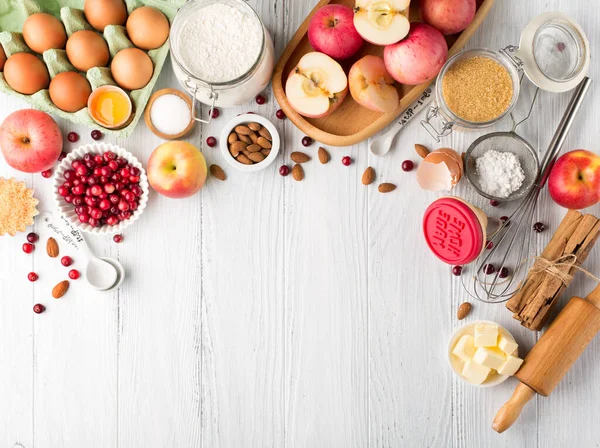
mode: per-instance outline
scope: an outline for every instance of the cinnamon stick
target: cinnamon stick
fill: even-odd
[[[527,328],[537,331],[543,327],[553,307],[566,287],[568,286],[555,276],[547,272],[538,272],[530,270],[521,290],[506,303],[506,307],[513,312],[513,317]],[[541,255],[546,260],[553,261],[568,255],[574,255],[576,259],[575,265],[580,266],[585,260],[600,234],[600,220],[592,215],[583,215],[577,211],[569,210]],[[572,276],[575,274],[576,268],[572,266],[559,266],[559,270]]]

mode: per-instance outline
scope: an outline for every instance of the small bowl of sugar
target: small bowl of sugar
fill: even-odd
[[[147,126],[154,134],[163,139],[168,140],[178,139],[186,135],[193,129],[195,122],[192,116],[192,102],[188,95],[176,89],[167,88],[158,91],[153,94],[150,99],[145,110],[144,117]]]

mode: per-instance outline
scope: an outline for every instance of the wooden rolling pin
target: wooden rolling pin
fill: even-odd
[[[521,382],[516,388],[512,396],[497,413],[492,426],[495,431],[501,433],[510,427],[517,419],[525,405],[537,394],[547,396],[551,393],[589,343],[600,330],[600,284],[584,299],[573,297],[567,304],[526,357],[521,367],[515,375]]]

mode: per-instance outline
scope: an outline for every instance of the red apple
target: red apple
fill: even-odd
[[[33,109],[22,109],[9,115],[0,126],[0,148],[8,165],[19,171],[30,173],[40,172],[49,169],[54,165],[61,153],[63,144],[63,138],[59,127],[49,114]]]
[[[394,80],[386,70],[384,62],[382,58],[374,55],[367,55],[355,63],[350,70],[348,77],[348,82],[351,95],[356,102],[367,108],[378,112],[387,113],[393,112],[398,107],[399,99],[398,91],[394,85]]]
[[[201,151],[189,143],[181,141],[171,141],[158,146],[151,155],[148,162],[147,171],[149,183],[158,193],[171,198],[184,198],[194,195],[204,184],[207,177],[207,164]]]
[[[356,0],[355,5],[354,25],[358,33],[367,41],[376,45],[387,45],[397,43],[407,35],[410,28],[409,17],[409,13],[410,0]]]
[[[557,204],[570,209],[582,209],[596,204],[600,199],[600,156],[592,152],[580,149],[569,152],[563,155],[557,159],[550,173],[548,180],[548,184],[549,192],[552,198]]]
[[[445,39],[439,31],[429,25],[421,23],[411,23],[408,36],[398,43],[386,46],[384,50],[384,59],[386,68],[395,80],[405,85],[417,85],[434,79],[447,59],[448,49]]]
[[[476,10],[476,0],[421,0],[421,15],[424,22],[434,27],[445,35],[455,34],[464,30],[473,20]]]
[[[311,45],[315,50],[323,53],[335,59],[346,59],[354,55],[360,48],[363,42],[362,38],[355,28],[353,23],[354,17],[354,11],[350,7],[337,4],[330,4],[319,9],[314,15],[309,23],[308,32],[308,38]]]

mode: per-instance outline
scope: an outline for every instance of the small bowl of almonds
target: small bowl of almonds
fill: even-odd
[[[224,127],[220,139],[220,149],[228,164],[241,171],[250,172],[255,172],[263,169],[270,165],[276,158],[280,149],[280,137],[274,125],[267,118],[254,114],[242,114],[229,121]]]

